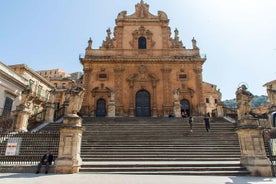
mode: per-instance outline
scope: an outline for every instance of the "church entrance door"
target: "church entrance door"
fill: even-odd
[[[181,107],[181,113],[183,113],[187,116],[191,115],[190,114],[190,105],[188,100],[184,99],[180,101]]]
[[[102,99],[100,99],[97,101],[96,114],[97,117],[102,117],[106,116],[106,101],[105,100],[101,98]]]
[[[139,117],[146,117],[151,116],[150,99],[150,95],[148,91],[144,90],[141,90],[136,93],[136,116]]]

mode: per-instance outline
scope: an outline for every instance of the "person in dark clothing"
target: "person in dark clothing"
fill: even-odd
[[[48,174],[49,168],[52,163],[53,159],[53,155],[52,155],[50,150],[47,150],[47,153],[42,156],[41,160],[38,165],[37,168],[36,174],[38,174],[39,173],[42,166],[43,165],[45,165],[45,174]]]
[[[210,119],[208,115],[207,114],[204,118],[205,127],[207,132],[209,132],[210,128]]]
[[[189,118],[190,132],[194,132],[193,131],[192,127],[193,128],[192,122],[193,124],[193,118],[191,114],[189,117]]]

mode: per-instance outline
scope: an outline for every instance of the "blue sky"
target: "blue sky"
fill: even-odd
[[[158,9],[166,12],[170,20],[170,25],[172,32],[176,27],[179,31],[179,36],[186,48],[191,48],[191,41],[194,36],[202,54],[207,54],[207,60],[203,67],[203,80],[216,85],[222,93],[222,100],[235,98],[235,92],[239,84],[243,82],[247,84],[249,90],[255,95],[267,95],[263,84],[276,79],[276,0],[172,0],[168,1],[162,0],[143,0],[150,5],[150,12],[156,16]],[[135,6],[141,0],[43,0],[0,0],[0,61],[8,65],[25,63],[34,70],[54,69],[59,68],[70,73],[83,70],[79,60],[79,54],[83,54],[90,36],[93,41],[93,48],[98,48],[106,36],[106,28],[113,30],[116,18],[119,12],[126,10],[128,15],[133,13]]]

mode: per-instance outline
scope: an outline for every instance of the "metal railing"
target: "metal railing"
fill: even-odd
[[[49,149],[50,149],[55,158],[58,155],[59,137],[60,136],[58,132],[42,133],[34,133],[27,132],[23,133],[12,133],[0,134],[0,165],[16,165],[20,166],[29,165],[35,165],[40,161],[42,156],[48,148]],[[8,155],[6,154],[7,152],[9,140],[13,140],[14,139],[20,139],[22,140],[20,144],[17,144],[18,153],[17,153],[13,155]]]
[[[45,117],[46,111],[44,108],[44,110],[40,112],[29,117],[28,121],[28,125],[27,129],[30,130],[40,125],[41,123],[45,121]]]
[[[54,114],[54,121],[56,121],[62,117],[64,116],[65,112],[65,107],[60,107],[62,108],[57,109]]]

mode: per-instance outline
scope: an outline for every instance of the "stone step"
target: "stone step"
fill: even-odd
[[[164,162],[156,161],[154,162],[92,162],[84,162],[80,170],[82,172],[105,173],[109,173],[140,174],[193,174],[208,175],[212,174],[217,175],[246,175],[250,173],[242,166],[238,162],[234,161],[226,162],[228,161],[220,162],[221,163],[215,162],[180,162],[182,161],[174,162]]]
[[[82,172],[145,174],[177,174],[240,175],[247,175],[248,171],[239,164],[240,160],[240,151],[238,138],[235,132],[235,125],[224,121],[211,121],[211,131],[207,133],[201,118],[196,117],[193,126],[193,132],[191,133],[189,128],[188,119],[178,118],[87,118],[85,119],[83,125],[85,129],[82,139],[81,155],[83,164],[80,170]],[[210,164],[205,162],[215,162]],[[165,164],[163,162],[171,162]],[[229,162],[236,162],[235,164]]]

